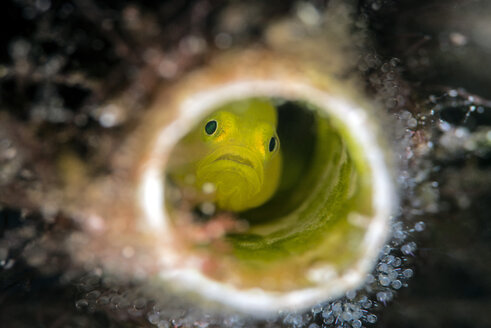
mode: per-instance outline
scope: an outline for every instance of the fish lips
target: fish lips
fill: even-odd
[[[224,147],[216,150],[212,153],[204,158],[199,164],[196,173],[198,186],[202,187],[206,183],[212,183],[215,187],[215,196],[219,207],[230,210],[239,211],[247,208],[248,201],[254,197],[262,188],[264,177],[264,172],[263,165],[258,156],[254,151],[244,147]]]

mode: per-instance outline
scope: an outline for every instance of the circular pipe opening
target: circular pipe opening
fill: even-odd
[[[263,80],[249,80],[230,83],[191,94],[178,103],[177,116],[162,128],[155,139],[140,182],[140,201],[143,211],[145,224],[162,240],[160,276],[164,282],[208,300],[216,301],[246,312],[267,314],[284,309],[300,309],[328,299],[335,298],[360,285],[371,269],[380,248],[387,238],[391,211],[395,201],[387,164],[374,127],[365,108],[306,84]],[[239,105],[252,99],[259,99],[273,104],[278,117],[276,129],[281,147],[282,167],[278,185],[272,195],[258,205],[236,210],[200,196],[182,196],[188,194],[174,172],[183,153],[196,154],[182,145],[197,130],[206,133],[206,123],[226,106]],[[193,183],[192,171],[188,183],[198,195],[207,192]]]

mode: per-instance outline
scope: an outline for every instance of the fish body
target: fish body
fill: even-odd
[[[186,176],[200,194],[209,194],[206,198],[215,203],[220,210],[241,211],[259,206],[267,201],[273,195],[277,188],[281,174],[282,162],[279,139],[276,132],[277,122],[277,111],[269,101],[261,99],[248,99],[227,104],[219,108],[202,121],[198,125],[182,142],[183,151],[192,153],[184,157],[190,159],[187,164],[181,165],[174,175],[176,181],[183,181],[182,177]]]

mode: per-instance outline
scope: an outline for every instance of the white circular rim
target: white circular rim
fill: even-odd
[[[176,119],[159,132],[149,158],[142,173],[139,185],[139,201],[142,208],[144,223],[161,238],[172,238],[168,216],[163,205],[165,160],[175,144],[203,117],[223,103],[251,97],[277,97],[292,100],[304,99],[335,118],[345,126],[364,151],[365,157],[373,175],[373,203],[375,214],[370,223],[363,241],[364,255],[354,268],[343,275],[315,287],[283,292],[266,291],[258,288],[242,290],[230,285],[210,279],[192,267],[173,267],[177,260],[182,263],[181,259],[169,249],[162,250],[161,262],[163,267],[160,276],[163,280],[192,292],[196,292],[206,299],[219,302],[246,313],[257,315],[270,315],[282,310],[299,310],[342,295],[348,290],[356,288],[363,283],[367,275],[372,269],[381,248],[388,238],[391,214],[396,202],[394,188],[384,154],[366,110],[356,104],[334,96],[307,84],[264,80],[237,81],[193,94],[180,103]]]

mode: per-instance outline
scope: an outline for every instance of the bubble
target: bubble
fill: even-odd
[[[394,238],[399,240],[402,241],[407,238],[407,234],[403,227],[402,222],[396,222],[393,226],[393,234]]]
[[[115,296],[112,296],[110,300],[111,304],[116,305],[114,306],[119,306],[123,300],[122,296],[118,295],[113,295]]]
[[[95,291],[92,291],[86,294],[86,298],[89,300],[95,300],[99,298],[101,294],[101,292],[97,290],[93,290]]]
[[[404,254],[409,255],[414,255],[414,251],[416,250],[416,244],[415,242],[411,242],[407,244],[406,244],[401,247],[401,250]]]
[[[385,255],[389,255],[391,250],[392,250],[392,246],[391,248],[390,245],[385,245],[382,249],[382,254]]]
[[[76,301],[75,305],[77,309],[82,310],[87,308],[89,304],[87,300],[85,299],[81,299],[77,301]]]
[[[367,322],[372,323],[372,324],[376,323],[377,319],[377,316],[373,314],[371,314],[367,316]]]
[[[416,127],[418,123],[416,119],[414,118],[412,118],[408,120],[407,124],[409,128],[414,128]]]
[[[341,318],[345,321],[350,321],[352,320],[352,316],[351,312],[345,311],[347,312],[343,312],[343,315],[342,313]]]
[[[353,320],[358,320],[362,318],[363,317],[363,313],[361,309],[359,307],[355,306],[354,311],[352,313]]]
[[[332,310],[335,315],[339,315],[342,311],[342,304],[339,302],[336,303],[332,305]]]
[[[388,264],[392,265],[393,260],[394,262],[395,256],[391,255],[389,255],[387,256],[382,260],[384,261]]]
[[[399,276],[397,275],[399,275],[397,271],[393,269],[390,269],[387,276],[388,276],[389,280],[393,281],[394,280]]]
[[[402,286],[402,282],[399,280],[395,280],[392,282],[392,286],[391,284],[392,288],[393,288],[397,290],[401,288]]]
[[[100,281],[100,277],[91,274],[86,276],[81,279],[80,284],[81,289],[88,292],[94,290],[99,285]]]
[[[425,223],[422,221],[415,223],[414,229],[419,232],[423,231],[425,228]]]
[[[303,319],[301,315],[300,314],[290,313],[284,319],[284,323],[290,324],[294,326],[301,326],[303,322]]]
[[[146,306],[147,302],[147,300],[143,298],[139,298],[135,300],[133,304],[136,309],[142,309]]]
[[[356,297],[356,292],[355,290],[351,290],[347,292],[346,295],[347,299],[352,300]]]
[[[389,286],[389,285],[391,282],[389,278],[387,276],[380,274],[379,277],[379,281],[382,286]]]
[[[326,324],[328,324],[328,325],[333,323],[335,320],[335,318],[333,314],[332,313],[328,316],[323,318],[325,319],[322,321]]]
[[[325,308],[322,313],[322,317],[325,319],[328,318],[333,315],[331,308],[331,306],[330,308],[329,306]]]
[[[363,308],[367,309],[371,308],[373,304],[371,300],[367,299],[366,300],[361,303],[363,304],[361,304]]]
[[[390,300],[392,297],[391,293],[386,291],[382,291],[384,292],[379,292],[376,294],[377,300],[385,304],[386,304],[386,302]]]
[[[100,297],[97,301],[97,303],[101,305],[105,305],[109,304],[110,300],[111,299],[107,296],[104,296]]]
[[[312,307],[311,311],[313,315],[316,315],[322,312],[323,308],[322,305],[319,304],[317,305],[313,307]]]
[[[402,275],[406,278],[411,278],[413,275],[413,270],[411,269],[405,269],[402,273]]]
[[[359,320],[355,320],[351,322],[351,326],[354,328],[361,328],[362,326],[362,322]]]
[[[147,318],[150,323],[153,324],[157,324],[159,322],[159,318],[160,319],[158,314],[152,313],[150,314],[149,314]]]
[[[385,273],[387,273],[389,269],[388,264],[386,263],[381,263],[378,268],[379,271]]]

